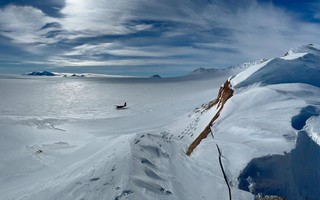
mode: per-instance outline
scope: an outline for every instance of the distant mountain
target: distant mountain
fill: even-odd
[[[35,76],[55,76],[57,75],[53,73],[48,71],[33,71],[35,72],[31,72],[24,75]]]
[[[72,74],[71,77],[85,77],[85,75],[84,74],[78,75],[80,74]],[[65,74],[65,76],[66,76],[66,75]]]
[[[264,62],[268,60],[264,58],[262,59],[261,59],[253,61],[246,62],[242,64],[238,65],[236,65],[229,67],[229,69],[236,70],[244,70],[250,67]]]
[[[266,59],[259,59],[261,60],[252,61],[248,62],[238,65],[231,66],[226,68],[201,68],[203,67],[194,70],[190,73],[193,74],[209,73],[214,72],[223,72],[229,70],[235,71],[237,72],[242,71],[250,67],[264,62],[268,60]]]
[[[149,78],[163,78],[161,76],[157,74],[158,75],[154,75]]]
[[[198,74],[202,73],[211,72],[220,71],[224,69],[210,68],[199,68],[194,70],[193,69],[192,74]]]

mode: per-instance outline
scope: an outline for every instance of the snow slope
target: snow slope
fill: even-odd
[[[260,83],[264,85],[276,84],[283,83],[304,83],[312,85],[319,87],[319,83],[318,76],[320,72],[319,64],[320,60],[320,51],[313,46],[303,46],[303,47],[290,50],[287,56],[280,58],[274,58],[262,63],[252,67],[242,72],[232,79],[232,84],[236,87],[244,87],[256,83]]]
[[[192,158],[185,156],[185,148],[197,133],[197,129],[205,123],[206,117],[196,108],[210,101],[217,92],[221,82],[232,74],[217,75],[189,76],[182,78],[145,79],[129,78],[101,78],[61,79],[41,77],[34,78],[16,77],[4,77],[0,80],[3,97],[0,102],[1,113],[0,124],[1,135],[0,144],[0,185],[0,199],[142,199],[208,199],[213,196],[223,199],[226,193],[216,192],[225,190],[225,184],[216,159],[218,155],[213,149],[209,159],[205,154]],[[113,106],[122,102],[127,101],[128,109],[118,111]],[[236,188],[235,192],[240,196],[252,196]]]
[[[244,169],[239,177],[239,187],[255,194],[261,193],[271,195],[276,195],[288,199],[318,199],[320,195],[319,190],[320,183],[319,162],[320,149],[318,141],[319,135],[318,124],[320,109],[320,102],[319,98],[320,92],[320,52],[313,44],[290,50],[286,57],[272,59],[263,65],[259,65],[240,73],[231,80],[237,93],[230,104],[237,104],[237,102],[242,102],[240,107],[231,110],[232,105],[230,105],[231,112],[242,113],[237,115],[225,113],[225,117],[219,126],[219,130],[223,128],[223,124],[227,123],[227,119],[231,117],[236,120],[233,125],[234,132],[241,133],[237,130],[243,130],[243,134],[251,137],[246,146],[250,146],[251,150],[260,153],[268,149],[266,153],[251,161]],[[251,135],[257,135],[260,139],[256,141],[252,139]],[[243,105],[249,106],[242,110]],[[247,108],[251,107],[255,109]]]
[[[319,69],[319,50],[313,44],[289,50],[287,56],[256,63],[240,69],[217,70],[193,74],[185,77],[153,79],[98,77],[82,78],[14,77],[0,76],[0,168],[0,200],[75,199],[111,200],[130,199],[182,199],[186,200],[211,199],[229,199],[228,188],[219,161],[219,157],[231,191],[232,199],[254,199],[254,194],[275,195],[288,199],[316,199],[319,195],[319,139],[319,112],[320,108]],[[235,94],[226,102],[217,119],[211,128],[212,132],[194,150],[190,156],[185,155],[187,148],[203,130],[219,110],[218,104],[207,110],[206,105],[218,95],[219,88],[229,77]],[[123,103],[126,100],[129,109],[119,110],[114,109],[114,105]],[[218,152],[216,144],[221,149],[221,157]]]

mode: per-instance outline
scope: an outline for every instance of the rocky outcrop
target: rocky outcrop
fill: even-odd
[[[186,153],[189,157],[193,151],[200,143],[203,139],[207,137],[207,136],[211,131],[211,127],[216,120],[217,120],[220,115],[220,113],[228,99],[232,97],[234,92],[231,87],[230,82],[231,81],[227,80],[222,87],[220,87],[219,91],[218,96],[215,100],[209,103],[206,109],[208,110],[212,108],[213,106],[217,105],[217,108],[218,110],[212,119],[209,123],[196,139],[193,142],[189,147]]]

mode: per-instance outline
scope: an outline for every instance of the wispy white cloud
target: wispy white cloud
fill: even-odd
[[[61,21],[66,30],[73,32],[81,32],[91,35],[106,35],[123,34],[127,34],[148,29],[152,26],[151,25],[143,24],[129,24],[127,23],[133,19],[131,15],[130,9],[138,3],[135,1],[111,0],[107,1],[103,0],[88,1],[84,0],[66,0],[66,6],[60,11],[65,17]]]
[[[247,11],[245,14],[239,14],[236,16],[241,23],[234,22],[233,34],[235,43],[234,44],[243,55],[243,56],[248,58],[252,57],[256,58],[261,57],[269,57],[278,56],[289,48],[308,43],[315,43],[318,41],[317,34],[320,30],[319,24],[315,24],[298,20],[294,15],[275,7],[271,4],[265,4],[262,6],[258,4],[253,4]]]
[[[202,64],[208,66],[224,66],[265,57],[279,56],[289,48],[305,43],[312,43],[317,42],[320,25],[317,23],[305,21],[294,14],[277,7],[271,3],[263,3],[253,0],[213,0],[209,1],[205,0],[161,0],[66,0],[64,6],[60,11],[62,17],[58,18],[50,17],[40,10],[30,6],[24,6],[10,5],[0,9],[0,34],[11,39],[14,44],[23,50],[39,55],[44,55],[42,61],[36,61],[55,65],[84,66],[149,65],[192,64],[198,67]],[[57,26],[48,26],[51,22],[56,22]],[[317,11],[313,16],[317,19]],[[42,29],[47,23],[48,27]]]
[[[167,57],[184,56],[205,55],[209,56],[209,52],[203,49],[199,49],[189,46],[185,47],[181,46],[169,46],[161,45],[139,46],[128,46],[124,43],[116,42],[111,43],[87,44],[74,47],[71,51],[65,53],[64,56],[79,56],[84,55],[88,56],[107,55],[111,55],[121,57]]]
[[[64,53],[65,56],[69,56],[84,55],[92,55],[103,54],[107,54],[110,49],[120,46],[114,43],[101,43],[96,45],[89,44],[85,44],[78,46],[74,47],[71,51]]]
[[[51,39],[42,37],[44,36],[41,35],[47,32],[44,30],[40,30],[42,26],[46,24],[54,21],[54,19],[45,15],[41,10],[28,6],[20,6],[10,5],[0,10],[0,26],[1,34],[11,39],[15,43],[21,43],[25,44],[32,43],[51,43],[55,42]]]
[[[48,63],[53,64],[57,66],[83,66],[87,67],[102,66],[135,66],[166,65],[181,65],[181,60],[179,59],[165,59],[165,60],[157,58],[135,59],[117,59],[99,60],[95,60],[77,59],[73,58],[69,59],[65,59],[64,57],[51,57],[48,62]],[[191,60],[187,59],[188,61],[188,65],[205,65],[208,64],[204,61]],[[36,61],[33,62],[36,63]]]

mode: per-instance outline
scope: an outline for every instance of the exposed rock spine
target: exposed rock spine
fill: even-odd
[[[224,105],[228,99],[232,97],[234,91],[231,89],[230,82],[228,79],[221,88],[220,88],[217,99],[209,104],[206,109],[209,109],[214,106],[217,105],[217,107],[218,111],[209,123],[196,139],[193,142],[189,147],[186,153],[189,156],[197,146],[201,143],[202,139],[206,138],[207,136],[211,131],[210,127],[211,127],[216,120],[217,120],[220,115],[221,110],[223,109]]]

